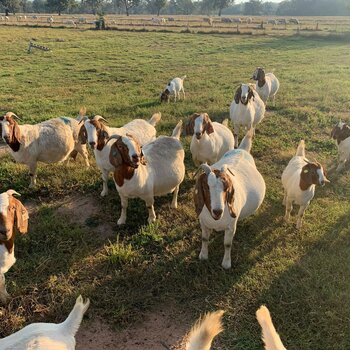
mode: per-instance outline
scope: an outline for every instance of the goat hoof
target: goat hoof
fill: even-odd
[[[119,219],[117,223],[117,225],[120,225],[118,226],[123,225],[124,225],[126,221],[125,219]]]
[[[222,263],[222,267],[227,270],[228,269],[232,268],[231,267],[231,261],[223,261]]]
[[[10,298],[10,295],[6,293],[7,294],[4,294],[0,295],[0,304],[3,304],[4,305],[8,303]]]
[[[204,260],[208,260],[208,254],[203,254],[205,253],[200,252],[199,256],[199,260],[204,261]]]
[[[104,197],[109,193],[106,191],[102,191],[100,195],[103,197]]]
[[[176,203],[172,203],[171,206],[171,208],[176,209],[178,208],[178,204]]]
[[[155,222],[156,221],[156,217],[152,218],[148,218],[148,223],[151,224]]]

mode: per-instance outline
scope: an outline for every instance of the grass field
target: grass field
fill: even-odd
[[[99,198],[102,184],[92,156],[93,166],[87,171],[82,162],[39,167],[37,190],[28,189],[29,176],[26,167],[16,164],[7,154],[0,159],[0,192],[12,188],[21,193],[23,201],[31,208],[29,235],[17,238],[16,248],[17,264],[6,274],[8,290],[14,298],[7,307],[0,307],[0,335],[5,336],[33,321],[61,321],[79,293],[92,299],[90,318],[101,316],[111,325],[125,327],[142,318],[143,313],[159,304],[171,304],[194,321],[200,313],[220,308],[226,310],[224,321],[226,330],[220,337],[215,349],[261,349],[260,331],[255,318],[255,310],[263,303],[269,307],[287,349],[350,349],[350,234],[349,171],[340,174],[330,173],[331,185],[318,189],[314,200],[306,212],[304,227],[299,233],[292,225],[283,222],[282,192],[280,176],[301,138],[305,139],[309,157],[315,157],[329,168],[336,160],[336,147],[329,136],[331,128],[340,117],[349,121],[350,99],[350,61],[349,40],[311,39],[294,36],[288,38],[157,33],[100,32],[61,29],[25,28],[0,26],[0,40],[2,44],[0,82],[0,112],[14,111],[28,124],[62,115],[75,116],[80,106],[85,105],[89,114],[100,114],[117,126],[137,117],[148,118],[158,110],[162,112],[162,121],[157,128],[160,134],[169,134],[179,119],[185,119],[194,112],[207,111],[213,120],[226,119],[236,84],[248,81],[256,65],[275,72],[281,83],[276,106],[270,109],[257,131],[252,153],[268,187],[265,200],[258,213],[239,224],[232,251],[233,268],[226,272],[220,266],[223,253],[223,233],[211,236],[208,262],[199,262],[200,228],[195,214],[192,196],[194,167],[189,152],[190,137],[183,138],[186,155],[187,176],[180,189],[178,211],[169,210],[171,196],[157,199],[155,208],[158,218],[156,224],[147,226],[147,211],[143,202],[134,199],[129,205],[127,226],[120,228],[116,225],[120,210],[119,198],[111,180],[109,197]],[[187,99],[175,104],[159,104],[159,93],[171,77],[188,75],[186,83]],[[94,203],[94,209],[82,223],[78,208],[62,211],[62,204],[73,200],[86,200]],[[51,52],[25,53],[31,38],[51,48]]]

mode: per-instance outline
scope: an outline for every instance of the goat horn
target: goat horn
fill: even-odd
[[[101,120],[107,123],[109,122],[101,116],[99,115],[97,115],[92,118],[92,119],[97,121]]]
[[[107,143],[113,139],[119,139],[123,136],[119,135],[113,135],[109,137],[106,142]]]
[[[16,114],[12,112],[9,112],[4,116],[13,117],[21,121],[22,121],[22,119],[16,115]]]
[[[83,116],[85,117],[82,117],[78,124],[82,124],[80,123],[84,122],[89,119],[87,116]]]
[[[15,195],[20,196],[21,196],[19,193],[14,190],[11,189],[7,191],[7,194],[11,196]]]

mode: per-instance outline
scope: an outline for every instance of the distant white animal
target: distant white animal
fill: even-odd
[[[16,231],[22,234],[28,233],[28,213],[26,209],[20,201],[13,196],[19,194],[13,190],[9,190],[0,194],[0,303],[6,303],[9,297],[6,288],[4,274],[15,264],[16,260],[14,252],[14,240]],[[1,345],[1,339],[0,342],[0,349],[4,349]]]
[[[213,26],[213,18],[211,17],[207,17],[203,18],[204,22],[206,22],[211,26]]]
[[[54,23],[54,19],[53,16],[51,16],[47,18],[47,23],[51,24]]]
[[[193,135],[192,138],[190,148],[194,164],[198,166],[202,163],[214,164],[216,162],[228,151],[234,148],[234,137],[231,131],[227,126],[228,120],[225,120],[223,124],[215,122],[212,122],[207,113],[200,114],[196,113],[190,117],[190,119],[186,126],[186,135]]]
[[[289,19],[289,23],[295,24],[299,24],[300,23],[298,19],[294,18],[290,18],[292,19]]]
[[[110,162],[110,150],[113,143],[111,142],[107,142],[108,138],[115,135],[125,136],[129,134],[134,135],[134,136],[142,146],[152,141],[156,138],[156,131],[155,127],[161,118],[161,113],[155,113],[149,121],[141,119],[135,119],[119,128],[108,127],[106,124],[107,122],[102,116],[96,116],[92,118],[84,117],[81,122],[84,122],[80,129],[79,135],[79,139],[82,144],[86,144],[88,142],[94,153],[97,165],[101,172],[103,183],[103,189],[100,196],[106,196],[108,193],[108,182],[109,174],[114,170],[114,166]]]
[[[267,22],[268,24],[277,25],[278,24],[277,20],[273,19],[269,19]]]
[[[297,149],[296,155],[292,158],[283,172],[282,177],[282,182],[284,190],[284,195],[283,204],[286,208],[285,215],[285,221],[289,221],[291,212],[293,208],[293,203],[294,203],[300,206],[298,214],[297,225],[296,225],[299,230],[302,226],[302,222],[304,213],[314,196],[315,190],[315,186],[319,185],[323,186],[330,181],[326,177],[324,170],[321,164],[316,161],[311,163],[305,156],[305,145],[304,140],[301,140]]]
[[[195,189],[194,197],[196,212],[198,216],[202,232],[202,247],[199,256],[200,260],[208,260],[208,247],[209,237],[212,231],[225,231],[224,242],[225,251],[222,263],[222,267],[226,269],[231,268],[231,251],[233,238],[235,234],[238,221],[252,215],[260,206],[265,196],[265,183],[263,177],[257,169],[253,158],[250,153],[252,142],[253,132],[251,129],[241,142],[239,149],[232,150],[225,153],[221,159],[210,167],[206,164],[202,164],[203,173],[197,179]]]
[[[350,124],[345,123],[340,120],[338,124],[334,127],[331,133],[331,137],[337,142],[339,163],[336,171],[339,172],[344,169],[346,163],[350,158]]]
[[[272,99],[273,105],[275,105],[275,97],[278,91],[280,85],[279,81],[276,76],[272,73],[265,73],[265,69],[261,67],[257,67],[253,74],[252,79],[257,80],[255,88],[263,102],[266,104],[268,99]]]
[[[177,208],[177,199],[179,187],[183,180],[185,175],[184,152],[180,139],[182,124],[181,120],[174,129],[171,137],[161,136],[152,142],[141,147],[139,143],[132,135],[120,136],[111,136],[117,140],[112,146],[110,152],[110,162],[115,167],[114,174],[114,181],[121,200],[122,209],[120,217],[118,221],[118,225],[125,224],[128,203],[128,199],[136,197],[145,201],[148,209],[148,223],[155,222],[156,218],[154,207],[154,197],[173,193],[172,208]]]
[[[234,99],[231,104],[230,109],[230,117],[234,127],[235,147],[238,147],[238,142],[240,127],[242,127],[248,130],[253,129],[263,120],[265,112],[265,105],[255,90],[254,86],[247,84],[241,84],[237,89],[235,93]]]
[[[223,17],[222,19],[221,17],[221,22],[226,23],[233,23],[233,19],[225,17]]]
[[[69,21],[65,21],[64,24],[74,26],[72,27],[76,27],[76,23],[75,20],[67,20]]]
[[[76,300],[75,306],[65,321],[59,324],[49,323],[34,323],[27,326],[15,333],[7,337],[0,340],[0,349],[3,350],[74,350],[76,346],[75,336],[80,326],[84,314],[87,310],[90,303],[89,298],[84,302],[82,297],[80,295]]]
[[[152,18],[152,22],[156,24],[165,24],[167,21],[167,19],[165,18],[154,17],[156,18]]]
[[[185,80],[187,76],[185,74],[183,77],[179,78],[175,78],[170,81],[167,85],[163,92],[162,92],[160,96],[161,102],[170,102],[170,96],[174,94],[174,101],[176,102],[177,98],[180,99],[180,92],[184,93],[183,94],[183,99],[185,99],[184,80]]]
[[[232,21],[234,23],[242,23],[242,19],[240,18],[233,18]]]
[[[5,22],[8,22],[9,21],[9,17],[7,16],[5,16]]]

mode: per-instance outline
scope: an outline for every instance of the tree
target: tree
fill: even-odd
[[[176,1],[176,5],[177,13],[178,13],[186,15],[191,15],[193,12],[195,7],[192,1],[193,0],[178,0]]]
[[[244,15],[252,15],[256,16],[261,14],[263,7],[262,7],[263,5],[261,0],[249,0],[249,2],[246,2],[244,5]]]
[[[100,10],[103,3],[103,0],[84,0],[84,4],[89,7],[94,15],[96,15],[99,10]]]
[[[222,10],[227,7],[234,3],[234,0],[213,0],[214,4],[213,5],[214,8],[219,10],[219,11],[218,15],[221,16]]]
[[[15,14],[20,8],[20,1],[18,0],[0,0],[0,3],[4,8],[9,10],[9,12],[11,12]]]
[[[167,4],[167,0],[147,0],[147,6],[153,14],[153,12],[156,12],[157,16],[159,16],[160,12]]]
[[[129,16],[130,10],[134,7],[138,6],[140,4],[141,0],[116,0],[116,3],[123,6],[125,9],[126,15]]]
[[[45,12],[46,10],[46,4],[45,0],[33,0],[32,7],[34,12],[39,13]]]
[[[213,0],[202,0],[200,6],[200,8],[201,12],[207,14],[205,15],[210,15],[214,8]]]
[[[61,13],[72,7],[74,7],[75,1],[73,0],[47,0],[47,7],[51,10],[57,12],[60,17]]]

